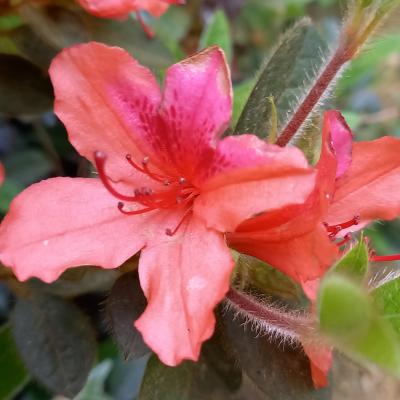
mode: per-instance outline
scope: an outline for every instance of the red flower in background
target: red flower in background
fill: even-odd
[[[215,321],[213,310],[228,290],[233,261],[223,233],[234,230],[241,222],[257,213],[304,202],[314,186],[315,176],[300,150],[269,145],[251,134],[219,139],[229,123],[232,105],[232,90],[229,72],[222,51],[214,47],[172,66],[167,72],[163,95],[152,74],[121,49],[92,43],[66,49],[53,61],[50,72],[55,91],[55,111],[67,128],[70,141],[81,154],[96,164],[100,179],[82,178],[56,178],[43,181],[28,188],[13,201],[9,212],[0,227],[0,260],[12,269],[21,281],[35,276],[47,282],[55,281],[66,268],[83,265],[96,265],[106,268],[116,268],[140,250],[139,275],[141,284],[148,301],[146,310],[136,323],[146,342],[166,364],[176,365],[183,359],[197,359],[202,342],[211,336]]]
[[[79,4],[89,13],[101,18],[120,19],[126,19],[131,13],[135,13],[138,20],[144,31],[150,38],[155,35],[144,21],[141,14],[142,10],[150,14],[155,17],[159,17],[167,11],[170,5],[177,4],[185,4],[185,0],[78,0]]]
[[[130,13],[135,12],[146,11],[155,17],[159,17],[168,10],[169,5],[176,4],[184,4],[184,0],[78,0],[80,4],[86,11],[98,17],[120,19],[126,18]]]

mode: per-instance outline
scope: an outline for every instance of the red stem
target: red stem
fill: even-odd
[[[339,71],[344,64],[351,58],[345,46],[340,45],[334,54],[331,60],[323,71],[315,84],[309,92],[300,106],[294,114],[277,139],[276,144],[283,147],[283,146],[287,145],[305,121],[314,108],[317,103]]]
[[[305,314],[302,315],[283,311],[270,305],[264,304],[256,301],[251,297],[232,288],[227,293],[226,297],[232,304],[235,309],[244,316],[253,321],[258,321],[265,324],[273,329],[284,331],[289,336],[294,339],[298,339],[305,334],[313,331],[312,319]]]

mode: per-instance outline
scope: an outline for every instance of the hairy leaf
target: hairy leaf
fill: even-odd
[[[253,90],[255,83],[255,79],[249,79],[233,87],[234,94],[233,99],[233,106],[231,126],[235,126],[236,125],[246,103],[247,102],[251,92]]]
[[[189,362],[185,362],[174,368],[168,367],[163,364],[154,355],[149,361],[145,374],[140,393],[139,400],[223,400],[236,399],[235,394],[241,385],[242,379],[242,374],[230,352],[226,345],[225,339],[221,331],[217,328],[213,338],[203,345],[201,357],[197,363]]]
[[[40,69],[24,59],[15,55],[0,54],[0,114],[9,116],[34,115],[45,111],[51,109],[53,100],[52,89],[49,79],[44,75]]]
[[[285,340],[285,336],[275,335],[267,336],[258,334],[242,317],[234,315],[232,311],[224,312],[223,319],[228,340],[233,349],[237,359],[245,373],[264,394],[264,399],[269,400],[321,400],[330,399],[330,389],[315,390],[312,383],[309,361],[299,344],[295,345],[289,340]]]
[[[141,288],[137,272],[130,272],[119,278],[115,283],[108,298],[106,307],[108,324],[109,324],[115,339],[123,354],[126,360],[138,358],[150,352],[150,350],[144,342],[141,333],[134,327],[134,321],[144,312],[147,302],[143,292]]]
[[[11,332],[9,324],[1,326],[0,331],[0,369],[1,373],[0,386],[0,399],[4,400],[13,399],[16,394],[26,385],[30,377],[17,351]]]
[[[11,319],[13,334],[17,347],[30,374],[53,392],[65,396],[72,397],[78,393],[84,385],[94,361],[96,353],[96,345],[94,333],[85,315],[72,303],[66,300],[32,290],[27,297],[18,299]]]
[[[270,130],[271,103],[267,98],[273,97],[278,113],[278,126],[279,132],[294,113],[301,102],[302,97],[313,85],[319,72],[326,62],[327,46],[309,20],[305,19],[296,25],[288,32],[284,36],[264,67],[261,69],[258,80],[240,117],[235,130],[235,134],[251,133],[264,138]]]

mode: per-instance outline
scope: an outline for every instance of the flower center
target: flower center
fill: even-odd
[[[116,199],[120,200],[117,205],[118,210],[125,215],[137,215],[142,214],[159,209],[166,209],[178,207],[185,209],[182,219],[173,230],[169,228],[164,232],[171,237],[177,232],[179,228],[191,213],[194,199],[199,195],[198,191],[183,177],[172,177],[153,172],[149,168],[149,157],[144,157],[140,166],[133,161],[131,154],[126,154],[126,159],[129,165],[152,180],[157,182],[166,189],[155,191],[150,187],[145,187],[135,188],[132,195],[121,193],[115,189],[110,178],[107,176],[105,167],[107,156],[104,152],[96,151],[94,154],[94,158],[99,177],[105,187]],[[132,203],[139,204],[142,208],[137,208],[127,207],[126,203]]]

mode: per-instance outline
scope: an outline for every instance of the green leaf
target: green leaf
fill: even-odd
[[[369,258],[368,247],[362,236],[357,244],[353,247],[334,265],[330,271],[330,273],[336,273],[343,274],[361,283],[364,279],[368,270]]]
[[[53,96],[52,87],[48,77],[44,75],[40,69],[24,59],[14,55],[0,54],[0,114],[10,116],[33,115],[41,113],[52,108]]]
[[[27,297],[18,299],[11,318],[13,335],[19,352],[32,376],[53,392],[69,397],[73,397],[81,390],[85,383],[94,361],[96,353],[96,343],[93,330],[86,317],[74,304],[66,300],[49,295],[34,291],[30,291]]]
[[[185,54],[179,43],[187,34],[191,24],[191,17],[184,7],[171,7],[168,11],[159,18],[154,18],[150,21],[152,30],[155,32],[155,36],[158,40],[162,41],[174,56],[175,60],[178,61],[185,58]]]
[[[253,90],[255,83],[255,79],[249,79],[244,81],[239,84],[234,86],[233,91],[234,92],[233,99],[233,109],[231,125],[234,126],[236,125],[238,120],[249,97],[252,90]]]
[[[338,275],[332,275],[325,278],[322,283],[320,288],[318,300],[319,321],[322,331],[337,337],[343,337],[347,338],[355,335],[359,336],[366,332],[369,326],[372,313],[369,300],[367,295],[363,289],[350,280]]]
[[[381,317],[389,321],[400,339],[400,277],[389,281],[381,285],[376,288],[371,292],[373,300],[379,311]]]
[[[63,297],[73,297],[97,291],[109,291],[116,280],[120,275],[119,270],[102,269],[91,266],[83,266],[70,269],[64,272],[59,279],[50,284],[45,283],[39,280],[32,282],[32,286],[48,293]]]
[[[0,327],[0,371],[1,375],[0,384],[0,399],[5,400],[13,399],[21,390],[25,386],[29,380],[29,375],[19,355],[14,343],[9,324]]]
[[[16,28],[22,25],[23,25],[23,20],[17,15],[2,15],[4,16],[0,16],[0,31],[3,30],[7,31],[8,30]]]
[[[189,362],[185,362],[176,367],[168,367],[161,363],[154,354],[150,359],[147,366],[140,393],[139,400],[193,400],[190,396],[190,392],[192,376],[192,367]]]
[[[11,40],[16,49],[18,54],[29,60],[34,64],[46,71],[47,71],[51,61],[57,54],[57,50],[48,44],[31,28],[27,25],[22,26],[7,32],[7,38]]]
[[[104,388],[105,382],[111,371],[114,363],[110,360],[105,360],[94,367],[90,373],[87,381],[84,387],[74,400],[113,400],[110,396],[106,394]]]
[[[33,148],[25,148],[17,152],[11,153],[4,161],[6,172],[6,178],[10,180],[16,189],[21,185],[27,186],[35,182],[48,177],[52,169],[52,163],[43,151]],[[29,164],[29,168],[25,167]]]
[[[235,394],[241,385],[241,372],[237,365],[234,358],[230,355],[226,348],[225,338],[221,336],[221,333],[218,328],[212,339],[203,344],[200,360],[196,363],[189,361],[183,363],[176,367],[171,368],[161,363],[155,355],[151,357],[147,366],[140,393],[139,400],[222,400],[237,399]]]
[[[305,300],[303,292],[300,286],[291,279],[281,272],[256,258],[241,254],[237,262],[236,269],[236,279],[238,285],[251,291],[255,289],[259,292],[274,298],[285,301],[286,304],[299,305],[305,304]]]
[[[8,212],[9,206],[11,202],[19,192],[21,192],[24,188],[24,187],[11,180],[6,177],[6,179],[0,188],[0,212],[6,214],[4,213]]]
[[[368,293],[359,286],[352,280],[340,275],[330,275],[325,278],[321,286],[318,298],[318,305],[319,319],[321,330],[330,337],[336,347],[351,357],[365,364],[373,363],[390,372],[400,376],[400,344],[392,327],[388,321],[380,316],[378,311]]]
[[[385,320],[375,317],[371,322],[370,326],[367,332],[363,335],[354,339],[348,343],[344,343],[343,350],[362,363],[373,363],[377,365],[387,372],[400,376],[400,347],[398,339],[389,324]]]
[[[264,138],[270,130],[271,106],[268,98],[273,96],[278,113],[278,126],[279,132],[294,113],[301,102],[301,98],[315,83],[319,71],[326,63],[327,46],[309,20],[305,19],[301,21],[286,33],[266,64],[260,71],[258,80],[240,117],[235,130],[235,134],[251,133]]]
[[[115,21],[107,19],[96,18],[83,11],[78,9],[73,11],[66,8],[52,5],[37,7],[33,5],[27,4],[20,7],[22,15],[29,25],[37,35],[51,47],[58,50],[74,44],[87,42],[93,40],[113,46],[120,46],[129,52],[142,63],[152,67],[162,68],[171,64],[173,60],[171,53],[165,45],[161,42],[159,38],[149,39],[143,31],[139,24],[131,19],[124,21]]]
[[[87,24],[90,28],[90,39],[104,43],[113,46],[120,46],[126,50],[143,64],[153,68],[163,68],[167,67],[175,61],[169,49],[156,37],[150,40],[140,26],[129,18],[127,21],[115,21],[96,18],[86,15]]]
[[[257,328],[253,329],[241,316],[235,316],[234,311],[223,311],[222,317],[226,331],[226,343],[233,349],[239,364],[243,370],[244,376],[248,376],[251,380],[264,394],[263,398],[270,398],[276,400],[330,400],[330,387],[322,390],[315,390],[312,381],[309,360],[300,346],[294,346],[290,339],[286,340],[284,335],[268,333],[269,336],[258,334]]]
[[[108,319],[108,323],[115,339],[126,360],[138,358],[150,352],[150,350],[144,342],[141,333],[134,327],[134,322],[145,310],[147,303],[146,299],[141,288],[137,272],[130,272],[119,278],[115,283],[107,300],[106,308]]]
[[[220,47],[224,50],[228,63],[231,64],[232,60],[232,40],[231,38],[229,22],[223,10],[219,10],[215,12],[206,28],[202,33],[200,40],[200,50],[211,46],[216,45]]]
[[[83,19],[79,14],[66,8],[52,5],[38,7],[27,2],[19,7],[19,11],[24,20],[32,29],[39,36],[47,43],[55,49],[61,49],[79,43],[89,41],[89,35]]]

